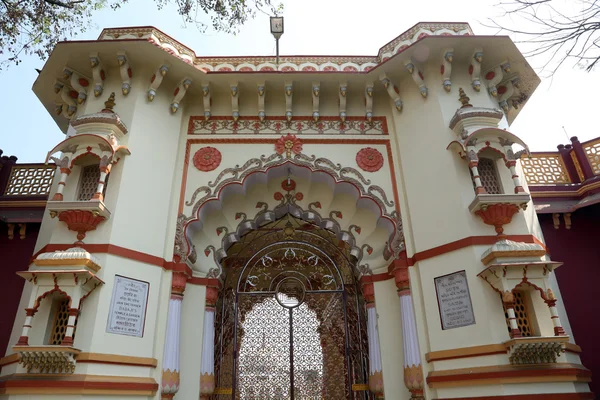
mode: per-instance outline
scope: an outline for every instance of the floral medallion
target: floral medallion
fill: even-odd
[[[359,167],[363,170],[369,172],[375,172],[382,168],[384,162],[382,154],[377,150],[373,148],[368,147],[362,149],[357,153],[356,157],[356,161]]]
[[[198,170],[206,172],[215,170],[221,164],[222,156],[219,150],[213,147],[203,147],[197,151],[194,155],[193,160],[194,165]]]
[[[295,154],[300,154],[302,150],[302,144],[300,140],[294,135],[288,133],[286,136],[282,136],[276,141],[275,146],[275,150],[277,154],[282,154],[285,152],[287,158],[291,158],[292,151]]]

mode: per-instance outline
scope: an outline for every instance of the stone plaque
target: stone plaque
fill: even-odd
[[[122,276],[116,275],[109,314],[107,328],[108,333],[118,334],[139,337],[143,337],[147,303],[150,283]]]
[[[462,327],[475,324],[475,320],[467,280],[466,272],[464,270],[435,278],[434,279],[441,319],[442,329],[449,329]]]

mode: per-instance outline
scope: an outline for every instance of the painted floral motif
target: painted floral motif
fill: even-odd
[[[384,162],[382,154],[377,150],[373,148],[368,147],[362,149],[357,153],[356,157],[356,161],[359,167],[363,170],[369,172],[375,172],[382,168]]]
[[[214,170],[221,164],[222,156],[219,150],[213,147],[203,147],[197,151],[194,155],[193,160],[194,165],[198,170],[206,172]]]
[[[302,150],[302,143],[295,135],[287,134],[286,136],[282,136],[276,141],[275,146],[275,150],[277,154],[282,154],[285,152],[287,158],[291,158],[292,151],[295,154],[300,154]]]

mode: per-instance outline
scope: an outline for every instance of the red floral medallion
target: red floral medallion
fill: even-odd
[[[302,150],[302,143],[295,135],[287,134],[286,136],[282,136],[276,141],[275,145],[275,149],[276,153],[281,154],[286,153],[286,157],[291,158],[292,151],[295,154],[300,154]]]
[[[356,161],[359,167],[363,170],[369,172],[375,172],[382,168],[384,162],[383,155],[377,150],[373,148],[367,147],[359,151],[356,156]]]
[[[197,151],[194,155],[193,160],[194,165],[198,170],[206,172],[215,170],[221,164],[222,156],[219,150],[213,147],[203,147]]]

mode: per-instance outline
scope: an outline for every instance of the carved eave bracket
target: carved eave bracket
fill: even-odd
[[[149,87],[147,93],[147,101],[152,102],[156,96],[156,92],[161,84],[169,69],[170,64],[162,64],[157,70],[150,79]]]
[[[406,69],[419,89],[419,91],[423,98],[427,98],[428,94],[428,88],[427,88],[424,80],[424,76],[414,60],[412,58],[405,61],[404,64]]]
[[[313,82],[312,85],[312,97],[313,111],[312,116],[314,121],[316,122],[318,121],[320,116],[319,111],[320,89],[320,82]]]
[[[262,122],[264,121],[266,117],[265,108],[266,86],[264,81],[262,81],[257,84],[258,104],[258,116],[260,121]]]
[[[388,93],[394,104],[397,111],[400,112],[402,111],[403,105],[402,101],[399,96],[400,91],[398,87],[385,75],[387,74],[382,74],[379,78],[384,87]]]
[[[510,64],[508,61],[504,61],[504,62],[494,68],[486,73],[485,77],[489,94],[493,96],[493,97],[497,97],[498,93],[497,85],[503,80],[505,74],[510,73]]]
[[[27,371],[27,373],[40,374],[73,374],[75,370],[77,355],[82,351],[73,347],[56,345],[54,346],[49,345],[47,346],[17,346],[13,347],[13,351],[19,355],[19,362]]]
[[[103,92],[103,88],[104,82],[106,78],[106,73],[105,71],[98,53],[90,53],[89,59],[92,70],[93,82],[94,87],[93,88],[94,96],[99,97]]]
[[[558,358],[565,352],[566,346],[570,339],[570,336],[554,336],[552,337],[525,337],[515,338],[504,343],[508,351],[510,363],[515,365],[530,364],[545,364],[556,363]]]
[[[232,105],[232,117],[235,122],[237,122],[240,116],[239,109],[239,95],[240,97],[239,89],[239,85],[237,81],[230,84],[231,103]]]
[[[475,48],[471,57],[471,62],[469,66],[469,73],[471,77],[472,86],[475,91],[479,92],[481,88],[481,66],[483,59],[483,48]]]
[[[70,68],[66,67],[63,70],[63,77],[69,84],[73,90],[77,92],[75,96],[70,96],[75,98],[77,104],[81,105],[86,101],[87,97],[87,91],[90,84],[90,79],[77,72]]]
[[[454,53],[454,48],[447,48],[442,51],[440,72],[442,79],[442,86],[446,92],[450,92],[452,84],[451,80],[452,64]]]
[[[374,87],[372,82],[368,82],[365,87],[365,93],[364,91],[365,101],[365,116],[368,122],[370,123],[372,122],[373,114],[373,105]]]
[[[293,90],[293,86],[292,82],[286,82],[284,86],[285,99],[286,103],[286,110],[285,117],[286,115],[286,120],[290,123],[293,115],[292,112],[292,104]]]
[[[128,58],[124,50],[117,52],[117,61],[119,66],[120,74],[122,82],[122,94],[126,96],[130,93],[131,87],[132,70],[130,66]]]
[[[516,76],[510,79],[499,84],[497,88],[498,92],[498,104],[507,115],[511,106],[518,109],[519,100],[521,95],[521,91],[519,90],[520,84],[520,78]]]
[[[537,261],[533,261],[533,257],[524,256],[520,257],[515,256],[497,260],[477,275],[485,281],[496,291],[501,294],[509,293],[526,283],[539,291],[544,300],[555,300],[554,295],[551,289],[548,279],[551,272],[563,264],[559,262],[543,261],[537,256]]]
[[[340,82],[339,87],[339,111],[340,121],[345,122],[347,114],[346,111],[347,92],[348,90],[347,82]]]
[[[203,84],[202,85],[203,101],[204,113],[204,117],[207,122],[210,119],[211,115],[211,104],[212,106],[211,94],[210,85],[207,83]]]
[[[62,115],[69,120],[73,118],[77,111],[77,103],[75,99],[78,97],[78,93],[67,85],[59,81],[55,81],[54,86],[54,92],[60,95],[61,102],[56,102],[56,111],[57,115]]]
[[[69,293],[67,287],[79,286],[82,291],[81,297],[85,299],[91,292],[104,283],[98,276],[87,269],[64,269],[59,266],[53,269],[34,269],[26,271],[20,271],[15,274],[25,279],[35,285],[46,287],[55,287]]]
[[[173,115],[179,110],[180,106],[180,102],[181,102],[192,83],[192,80],[186,77],[180,82],[174,90],[173,94],[173,98],[170,105],[170,110]]]

